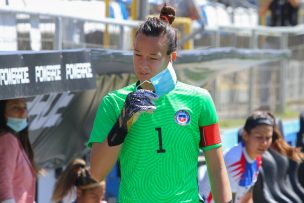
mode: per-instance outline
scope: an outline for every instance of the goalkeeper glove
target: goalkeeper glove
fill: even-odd
[[[116,122],[112,128],[108,136],[108,142],[109,146],[114,146],[119,145],[123,143],[126,136],[133,123],[137,120],[138,116],[143,112],[153,112],[156,108],[154,102],[158,97],[156,93],[151,92],[153,91],[142,89],[137,90],[137,91],[129,93],[126,98],[125,102],[119,117],[118,118]]]

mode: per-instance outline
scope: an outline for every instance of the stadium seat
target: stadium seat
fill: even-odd
[[[231,19],[230,15],[227,10],[223,4],[216,4],[215,8],[216,10],[217,20],[217,24],[220,26],[229,26],[233,23],[231,23]]]
[[[276,118],[275,122],[276,120],[276,124],[282,135],[284,136],[283,125],[282,119],[278,118]]]
[[[298,175],[299,167],[300,166],[299,163],[290,159],[289,162],[289,166],[288,175],[293,189],[297,195],[298,195],[302,202],[304,202],[304,189],[301,184],[300,184]]]
[[[274,159],[276,163],[276,166],[279,167],[279,170],[277,170],[276,180],[278,183],[279,188],[282,193],[283,194],[290,199],[292,203],[300,203],[302,202],[298,195],[294,191],[290,181],[288,172],[290,172],[289,169],[289,161],[288,157],[285,156],[272,149],[269,149],[270,154],[271,154]]]
[[[245,27],[252,26],[250,22],[250,16],[249,16],[246,8],[239,7],[234,9],[234,25],[241,27]]]
[[[297,138],[296,145],[297,147],[301,147],[302,151],[304,151],[304,112],[301,112],[300,115],[299,121],[300,125],[300,129],[298,133],[297,134]]]
[[[301,111],[299,120],[300,128],[299,132],[297,134],[296,146],[301,148],[301,151],[304,152],[304,112],[302,112]],[[304,186],[304,163],[299,164],[298,173],[299,182],[303,188]]]
[[[0,19],[0,30],[1,28],[0,37],[0,51],[14,51],[18,49],[17,38],[17,30],[16,23],[17,25],[16,16],[14,13],[2,13]]]
[[[299,167],[298,172],[299,181],[302,187],[304,187],[304,162],[302,162]]]
[[[250,24],[256,26],[260,25],[259,24],[259,17],[257,11],[257,9],[250,8],[246,9],[248,10],[249,20],[250,18]]]
[[[240,128],[237,132],[237,141],[238,143],[242,141],[243,139],[242,138],[243,128]]]
[[[218,22],[216,14],[216,9],[213,5],[209,4],[202,6],[202,11],[204,16],[205,14],[205,22],[208,27],[213,28],[218,26]]]
[[[265,177],[264,172],[262,167],[258,176],[257,181],[254,186],[253,191],[253,201],[256,203],[275,203],[277,202],[272,195],[269,189],[267,184],[265,182]]]
[[[262,159],[262,168],[264,172],[263,175],[264,185],[266,184],[268,186],[264,186],[264,187],[263,190],[267,188],[268,188],[272,196],[275,200],[276,202],[283,203],[294,203],[285,195],[284,195],[280,189],[279,184],[282,184],[277,181],[278,177],[278,166],[274,158],[268,150],[263,154]],[[280,169],[281,171],[281,167],[280,165]],[[264,191],[265,193],[268,191]],[[259,194],[257,195],[261,195],[263,194]]]

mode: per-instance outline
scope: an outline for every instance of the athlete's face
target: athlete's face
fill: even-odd
[[[134,43],[134,53],[133,57],[134,69],[135,74],[138,80],[143,81],[148,80],[167,67],[169,61],[175,60],[176,52],[174,52],[169,55],[167,54],[168,44],[167,37],[164,35],[160,35],[159,37],[147,36],[141,33],[136,36]]]
[[[243,139],[245,143],[246,150],[249,156],[253,159],[255,159],[257,155],[262,155],[270,146],[272,142],[273,128],[272,126],[265,125],[261,125],[252,129],[249,133],[245,131],[243,135]]]

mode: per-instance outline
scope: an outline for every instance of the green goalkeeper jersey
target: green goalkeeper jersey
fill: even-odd
[[[174,90],[156,100],[156,110],[152,113],[142,113],[129,131],[124,142],[119,156],[121,171],[121,178],[119,194],[119,202],[124,203],[134,203],[163,202],[167,203],[188,202],[199,202],[197,176],[198,166],[198,159],[200,144],[200,132],[199,127],[211,125],[218,122],[216,111],[212,99],[207,91],[203,89],[178,82]],[[127,94],[136,90],[136,83],[124,88],[108,93],[103,99],[98,109],[89,141],[89,147],[95,142],[99,143],[105,141],[111,129],[117,120],[125,101]]]

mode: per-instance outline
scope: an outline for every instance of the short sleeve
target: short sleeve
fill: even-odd
[[[111,96],[107,95],[106,95],[101,102],[97,111],[94,122],[93,126],[88,143],[88,146],[91,147],[94,142],[100,143],[104,141],[115,123],[118,117],[119,107],[117,103]]]
[[[210,94],[209,93],[208,91],[204,90],[203,91],[201,102],[201,111],[199,119],[199,125],[200,127],[207,126],[214,124],[218,122],[218,117],[217,115],[215,106]]]
[[[202,151],[206,151],[220,147],[221,147],[221,141],[220,132],[218,124],[218,119],[215,106],[213,101],[208,91],[203,89],[202,94],[200,100],[200,113],[199,117],[200,137],[200,147],[204,150]]]

